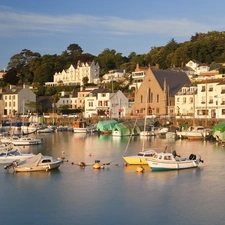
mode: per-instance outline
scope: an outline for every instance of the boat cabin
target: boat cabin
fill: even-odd
[[[86,128],[87,127],[87,123],[84,121],[79,121],[74,123],[74,128]]]

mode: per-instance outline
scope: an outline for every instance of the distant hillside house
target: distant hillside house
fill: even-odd
[[[75,85],[83,85],[83,78],[86,77],[88,78],[88,83],[97,83],[99,77],[99,73],[100,69],[99,64],[94,62],[95,61],[90,62],[86,62],[86,63],[78,61],[76,66],[71,65],[67,70],[63,70],[62,72],[56,72],[54,75],[54,81],[52,82],[46,82],[45,85],[47,86],[51,86],[68,85],[66,86]]]
[[[185,63],[185,67],[182,68],[182,71],[186,73],[189,77],[190,79],[199,80],[203,80],[209,78],[213,78],[217,75],[219,74],[219,68],[222,66],[218,64],[214,65],[216,66],[211,67],[204,63],[202,63],[196,60],[190,60],[186,65]]]
[[[134,104],[133,109],[133,114],[136,115],[154,114],[157,115],[170,114],[174,114],[175,98],[175,94],[186,84],[191,84],[190,80],[187,75],[183,72],[177,72],[164,70],[160,70],[152,69],[148,66],[148,70],[144,72],[146,73],[140,86],[136,91]]]
[[[128,76],[132,75],[130,73],[126,73],[126,71],[124,70],[117,69],[113,70],[107,71],[109,72],[102,77],[103,78],[102,83],[109,83],[113,81],[120,82],[118,81],[122,81],[124,80],[124,76],[126,75]]]

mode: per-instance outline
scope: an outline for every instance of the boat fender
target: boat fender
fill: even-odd
[[[127,163],[125,161],[124,164],[123,164],[125,168],[127,165]]]
[[[83,167],[87,165],[83,162],[79,162],[78,165],[79,166]]]
[[[101,168],[100,164],[96,163],[93,165],[94,170],[95,169],[100,169]]]

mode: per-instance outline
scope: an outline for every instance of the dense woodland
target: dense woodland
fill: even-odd
[[[180,67],[190,60],[194,59],[212,66],[218,63],[225,63],[225,32],[212,31],[205,34],[203,33],[197,33],[193,36],[191,36],[190,40],[183,43],[178,43],[172,38],[165,46],[157,47],[152,47],[147,54],[137,54],[133,52],[127,57],[113,49],[106,49],[97,56],[92,55],[88,53],[84,53],[81,47],[77,44],[70,44],[65,51],[63,51],[61,55],[48,55],[50,54],[42,55],[37,52],[33,52],[27,49],[24,49],[19,53],[12,56],[8,64],[7,71],[0,83],[0,87],[5,87],[10,84],[31,84],[37,88],[37,95],[53,95],[59,91],[52,87],[43,87],[44,83],[49,81],[53,81],[53,76],[56,72],[60,72],[64,69],[67,69],[71,64],[75,65],[78,60],[85,62],[94,60],[94,61],[99,63],[101,69],[100,72],[100,76],[102,76],[112,69],[122,69],[128,72],[134,71],[137,63],[141,66],[155,65],[159,64],[160,69],[167,69],[173,67]],[[222,67],[221,70],[225,71]]]

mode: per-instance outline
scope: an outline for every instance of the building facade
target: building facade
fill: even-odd
[[[66,85],[70,86],[71,85],[83,85],[83,78],[87,77],[88,81],[88,83],[97,83],[99,76],[100,69],[99,64],[94,62],[95,61],[90,62],[86,62],[86,63],[78,61],[76,66],[71,65],[67,70],[63,70],[62,72],[56,72],[54,75],[54,81],[52,82],[46,82],[45,85],[48,86]]]
[[[29,109],[26,104],[30,103],[31,102],[36,102],[36,94],[34,93],[30,90],[28,85],[23,85],[23,87],[19,87],[11,85],[9,90],[5,92],[2,93],[2,98],[4,101],[4,115],[26,114],[29,112]]]
[[[89,93],[87,97],[85,99],[85,113],[84,117],[89,118],[89,117],[98,116],[104,116],[110,118],[120,118],[126,116],[129,111],[129,104],[128,100],[124,94],[119,90],[113,93],[106,89],[96,89]]]

